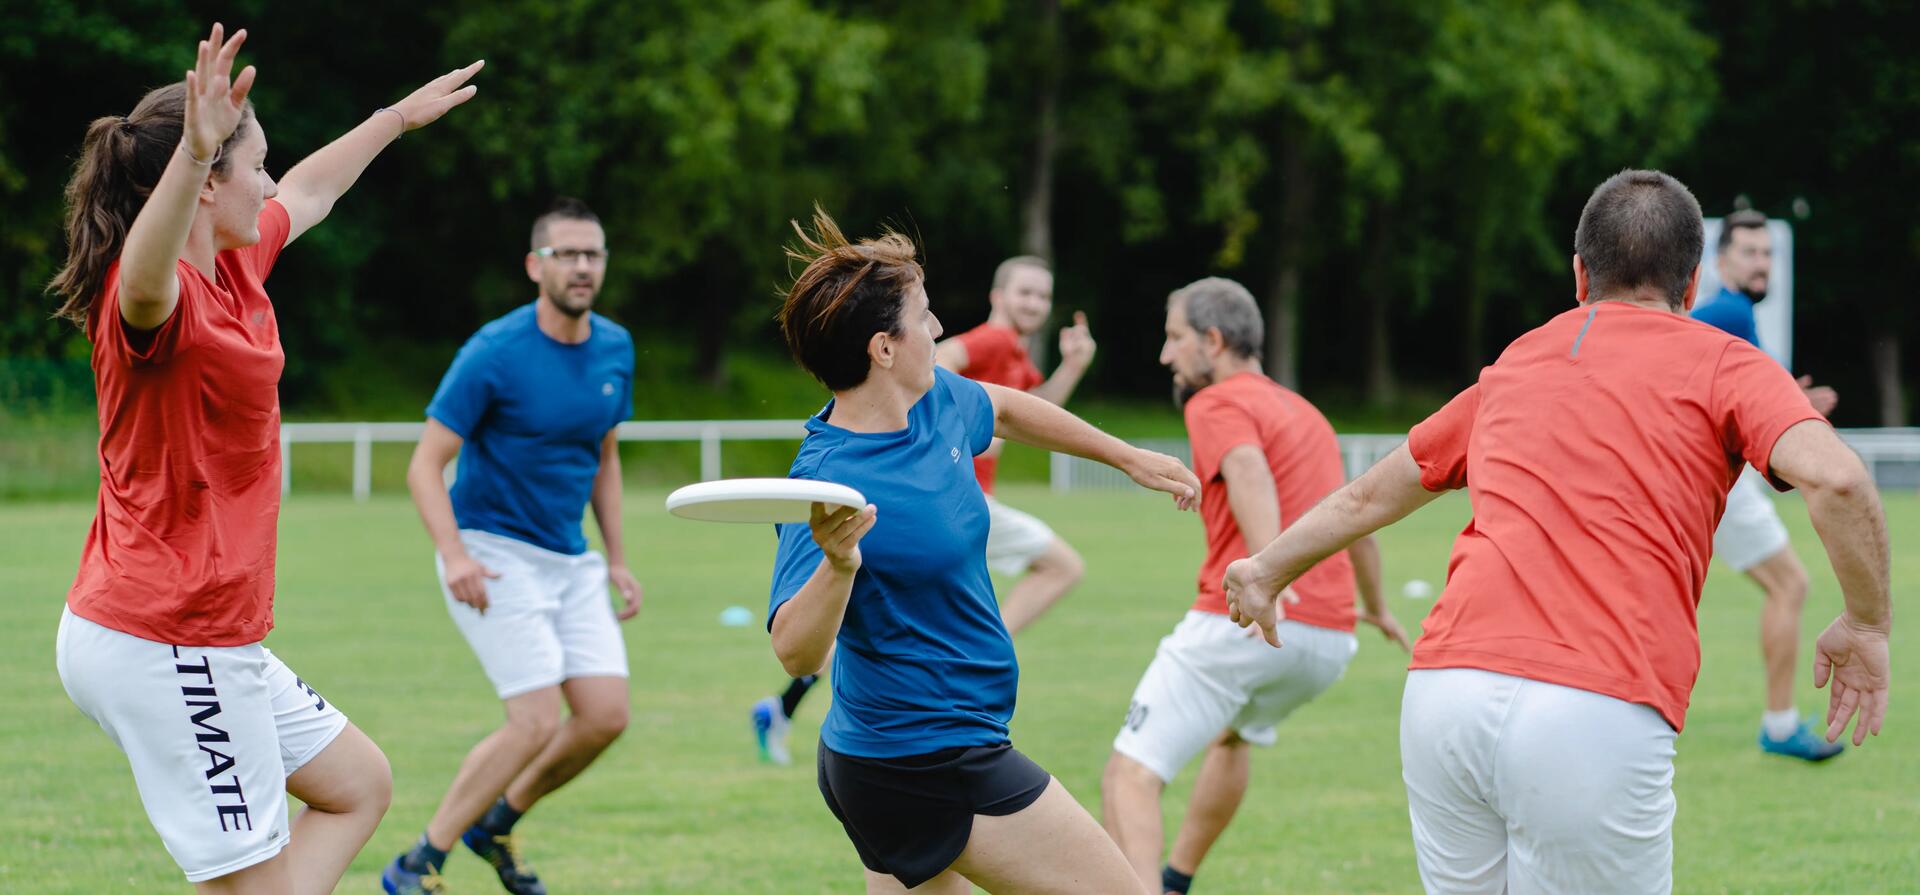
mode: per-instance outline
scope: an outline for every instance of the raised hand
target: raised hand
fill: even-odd
[[[477,61],[431,80],[388,108],[399,113],[404,123],[404,132],[423,127],[439,119],[449,110],[471,99],[477,92],[477,86],[465,83],[484,67],[485,60]]]
[[[844,574],[850,574],[858,570],[863,560],[857,544],[872,528],[877,518],[877,508],[871,504],[859,509],[848,507],[837,507],[829,512],[824,504],[815,502],[811,507],[810,528],[813,539],[822,550],[833,569]]]
[[[208,37],[199,43],[194,68],[186,73],[187,84],[182,141],[188,152],[198,161],[211,162],[242,120],[246,98],[255,80],[256,72],[253,66],[247,66],[236,79],[230,76],[239,49],[247,37],[245,29],[238,30],[229,38],[224,38],[224,26],[216,22],[212,27]]]
[[[1824,416],[1829,416],[1837,405],[1838,398],[1837,393],[1833,388],[1826,386],[1814,386],[1810,375],[1804,375],[1797,378],[1797,384],[1801,387],[1816,411]]]
[[[1817,639],[1814,658],[1814,683],[1817,688],[1831,685],[1826,737],[1829,742],[1837,741],[1851,721],[1858,717],[1852,740],[1855,746],[1861,746],[1869,733],[1879,735],[1887,708],[1890,677],[1887,631],[1856,624],[1843,615],[1835,620]]]
[[[1090,333],[1087,317],[1084,312],[1076,311],[1073,316],[1073,325],[1060,329],[1059,338],[1059,350],[1062,363],[1074,365],[1084,369],[1092,361],[1097,346]]]
[[[1197,508],[1200,498],[1200,481],[1179,459],[1160,453],[1137,448],[1123,468],[1134,481],[1144,487],[1173,495],[1179,510],[1191,510]]]

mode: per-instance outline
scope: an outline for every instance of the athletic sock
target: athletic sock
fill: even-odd
[[[1797,708],[1791,707],[1785,710],[1764,712],[1762,718],[1762,728],[1769,738],[1777,741],[1789,738],[1796,732],[1800,723],[1800,716]]]
[[[484,831],[495,836],[509,835],[513,826],[522,816],[524,812],[513,809],[503,794],[476,824]]]
[[[807,675],[792,679],[789,686],[781,698],[781,707],[783,715],[787,718],[791,719],[799,704],[809,690],[817,682],[817,675]]]
[[[409,872],[419,874],[431,870],[436,873],[444,867],[448,853],[431,845],[424,832],[418,843],[401,858],[401,866]]]
[[[1192,875],[1179,872],[1169,865],[1165,865],[1162,872],[1162,886],[1163,892],[1175,892],[1184,894],[1188,892],[1193,880]]]

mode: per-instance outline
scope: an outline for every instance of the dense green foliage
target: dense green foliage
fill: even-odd
[[[85,340],[45,316],[54,303],[39,290],[63,257],[60,190],[88,119],[127,111],[145,88],[177,76],[211,17],[252,29],[243,60],[260,66],[257,103],[280,170],[427,77],[479,56],[490,60],[474,103],[389,149],[327,222],[287,255],[273,285],[290,358],[282,396],[294,415],[386,413],[379,387],[414,409],[471,328],[532,295],[519,269],[529,220],[556,192],[584,196],[606,216],[614,257],[604,309],[689,351],[649,387],[735,386],[730,355],[779,353],[770,318],[785,268],[786,223],[818,200],[857,233],[891,221],[923,241],[936,308],[954,330],[981,320],[993,263],[1027,246],[1055,256],[1060,310],[1087,309],[1103,349],[1087,387],[1108,397],[1159,397],[1166,378],[1153,364],[1165,292],[1207,272],[1243,279],[1270,308],[1272,373],[1337,402],[1431,401],[1460,386],[1510,338],[1569,301],[1569,238],[1580,204],[1596,181],[1622,166],[1663,166],[1694,186],[1710,215],[1743,198],[1798,227],[1799,368],[1842,389],[1841,423],[1868,425],[1902,418],[1900,343],[1920,322],[1900,293],[1920,259],[1920,229],[1908,210],[1920,184],[1920,61],[1899,37],[1916,23],[1905,4],[1466,0],[935,0],[903,4],[837,0],[481,1],[459,4],[9,0],[0,46],[0,276],[0,396],[44,401],[25,359],[84,362]]]

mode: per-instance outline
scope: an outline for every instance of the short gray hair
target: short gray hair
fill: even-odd
[[[1188,324],[1201,335],[1217,328],[1229,349],[1245,359],[1261,357],[1265,334],[1263,318],[1257,302],[1246,288],[1234,280],[1218,277],[1208,277],[1189,284],[1171,293],[1168,300],[1170,306],[1178,303],[1183,304]]]

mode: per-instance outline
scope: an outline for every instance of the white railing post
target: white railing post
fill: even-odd
[[[1053,493],[1060,494],[1066,493],[1071,489],[1072,465],[1070,455],[1054,452],[1049,455],[1049,477],[1050,489]]]
[[[352,483],[354,499],[359,503],[369,500],[371,487],[371,457],[372,435],[370,427],[366,425],[356,426],[353,436],[353,476]]]
[[[292,435],[284,425],[281,430],[280,445],[282,468],[282,496],[290,495],[291,485],[291,444],[293,440]]]
[[[701,455],[701,477],[703,481],[712,481],[720,478],[722,469],[721,456],[721,439],[718,427],[709,425],[702,427],[700,433]]]

